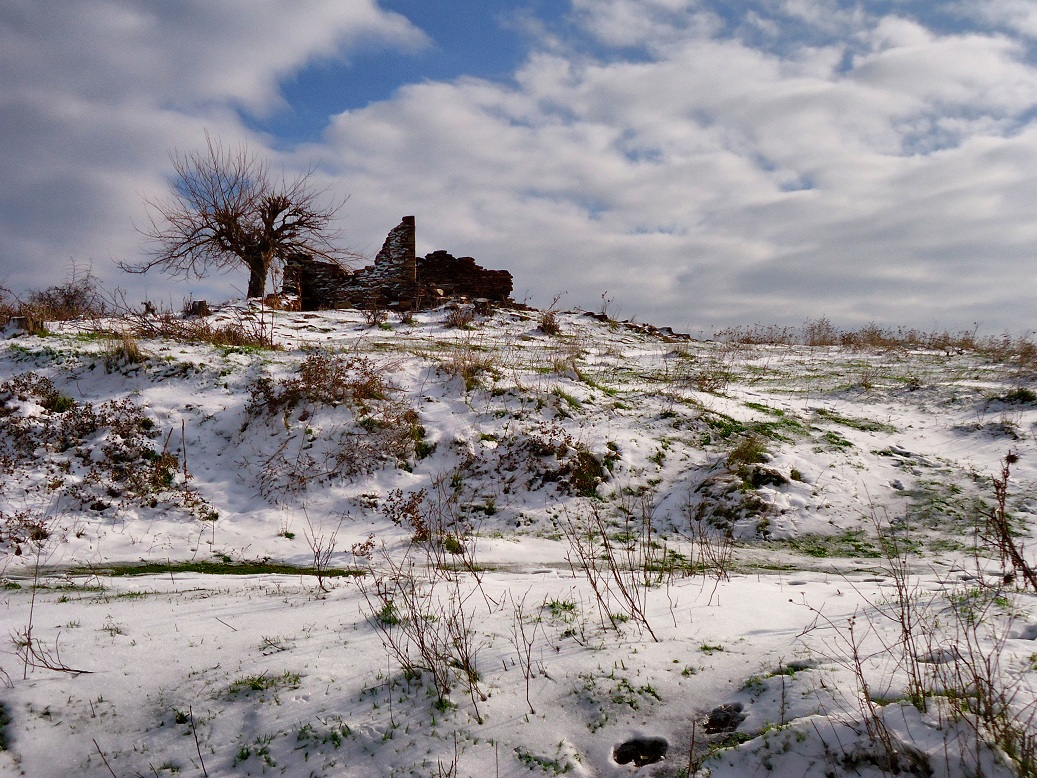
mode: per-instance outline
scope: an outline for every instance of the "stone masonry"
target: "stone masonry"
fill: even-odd
[[[508,271],[483,269],[470,257],[456,258],[444,251],[436,251],[423,258],[416,257],[415,218],[407,215],[389,234],[371,266],[353,271],[304,255],[296,255],[286,260],[284,292],[299,295],[302,309],[393,307],[413,310],[434,306],[450,298],[484,299],[494,302],[508,302],[513,287],[512,276]]]

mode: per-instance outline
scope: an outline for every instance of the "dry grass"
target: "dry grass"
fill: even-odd
[[[106,315],[109,306],[96,278],[89,269],[84,271],[73,263],[63,283],[40,290],[30,290],[23,299],[6,288],[0,287],[0,326],[6,325],[14,318],[22,318],[28,334],[43,334],[47,321],[66,321],[76,319],[96,319]]]
[[[444,322],[445,326],[456,329],[470,329],[475,319],[475,306],[458,304],[448,309]]]
[[[255,315],[241,314],[235,321],[221,325],[214,324],[204,318],[186,318],[168,313],[154,316],[129,312],[121,317],[136,337],[150,339],[166,339],[186,343],[209,343],[217,346],[273,349],[277,348],[267,322]]]
[[[753,345],[803,345],[817,347],[837,346],[863,350],[918,350],[941,351],[949,355],[954,354],[974,353],[999,363],[1010,363],[1029,370],[1037,369],[1037,344],[1032,335],[1013,336],[1009,334],[997,336],[979,337],[975,329],[956,332],[948,331],[927,331],[903,327],[887,328],[871,323],[854,330],[844,330],[836,327],[825,317],[808,321],[800,328],[757,324],[720,330],[713,334],[720,341]]]
[[[140,364],[145,361],[146,356],[141,350],[138,343],[132,334],[126,330],[113,336],[112,345],[105,355],[105,367],[108,372],[112,372],[124,366]]]

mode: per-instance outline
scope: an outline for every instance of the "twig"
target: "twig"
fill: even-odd
[[[218,617],[214,617],[215,619],[225,626],[229,628],[233,631],[237,632],[238,630],[231,625],[224,621]]]
[[[687,771],[687,778],[693,778],[694,774],[693,767],[694,769],[694,756],[696,741],[696,728],[697,722],[693,720],[692,724],[689,755],[689,759]]]
[[[200,762],[204,778],[208,778],[208,775],[201,752],[197,731],[193,714],[193,707],[189,705],[189,715],[192,733],[196,747],[196,751]]]
[[[182,417],[181,424],[182,450],[183,456],[183,470],[184,482],[186,486],[189,479],[187,455],[185,427],[185,421]]]
[[[93,739],[93,742],[98,752],[101,757],[104,764],[113,778],[118,778],[118,777],[108,762],[104,753],[101,749],[96,739]]]

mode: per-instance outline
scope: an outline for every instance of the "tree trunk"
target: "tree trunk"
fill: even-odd
[[[260,298],[265,296],[265,287],[269,264],[262,256],[246,259],[246,265],[248,266],[250,274],[247,293],[247,298]]]
[[[264,296],[265,288],[265,275],[255,268],[250,268],[250,276],[247,293],[247,298],[258,298]]]

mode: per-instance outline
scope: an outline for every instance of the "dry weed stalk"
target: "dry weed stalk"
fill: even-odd
[[[51,553],[48,549],[48,542],[53,536],[53,516],[29,510],[12,517],[0,516],[7,527],[13,522],[19,523],[25,530],[21,542],[25,544],[32,556],[32,577],[28,619],[26,625],[11,634],[11,639],[23,666],[22,680],[26,680],[30,669],[40,668],[75,675],[88,674],[93,672],[72,667],[62,660],[59,645],[60,634],[55,637],[53,648],[47,646],[33,634],[35,625],[37,594],[39,590],[43,565]],[[16,554],[21,554],[21,545],[17,545]]]
[[[815,651],[827,660],[851,672],[855,680],[857,706],[869,736],[884,752],[883,770],[887,775],[911,768],[925,757],[900,741],[890,730],[877,699],[889,698],[897,670],[906,676],[906,699],[920,711],[948,712],[952,726],[945,729],[948,744],[955,738],[963,767],[981,775],[992,752],[1020,776],[1037,776],[1037,689],[1023,674],[1010,671],[1002,664],[1016,611],[1005,584],[944,587],[928,596],[908,569],[907,543],[891,532],[880,533],[880,545],[885,561],[884,569],[894,583],[891,595],[880,602],[868,602],[843,624],[812,608],[814,619],[802,635],[823,630],[825,634]],[[878,696],[873,690],[874,665],[885,662],[884,689]],[[1008,461],[999,481],[1006,486]],[[997,549],[1000,536],[994,535],[988,541]],[[998,490],[998,503],[1002,503],[1003,490]]]
[[[332,557],[336,548],[338,531],[340,530],[343,518],[339,518],[334,530],[327,532],[322,526],[315,529],[309,515],[304,509],[307,526],[304,536],[313,556],[313,565],[320,592],[327,594],[330,590],[325,583],[326,574],[330,567]]]
[[[995,506],[984,515],[984,526],[981,538],[984,542],[998,552],[1002,565],[1010,565],[1012,570],[1008,575],[1013,578],[1017,575],[1022,577],[1024,585],[1030,588],[1037,594],[1037,572],[1027,561],[1024,555],[1024,548],[1016,539],[1015,534],[1012,530],[1006,508],[1011,471],[1011,466],[1019,461],[1019,455],[1010,450],[1002,460],[1000,475],[992,478],[995,500]]]
[[[856,610],[845,622],[835,622],[820,610],[808,606],[814,618],[800,634],[800,638],[816,633],[823,633],[820,642],[811,649],[826,661],[849,671],[854,678],[855,692],[852,696],[857,709],[851,718],[859,716],[871,741],[882,748],[888,768],[883,770],[885,775],[901,772],[902,745],[881,714],[881,705],[875,700],[888,696],[888,682],[881,695],[876,695],[873,691],[868,668],[876,659],[888,659],[884,645],[873,651],[865,646],[875,635],[876,629],[870,618],[860,610]]]
[[[598,506],[592,503],[589,515],[581,523],[567,516],[561,528],[569,544],[566,558],[574,575],[581,573],[586,577],[596,601],[602,628],[606,628],[606,618],[610,628],[618,632],[622,621],[629,620],[634,623],[639,632],[646,630],[654,642],[659,640],[651,626],[647,614],[649,591],[670,578],[665,567],[659,564],[661,559],[652,546],[650,517],[645,517],[638,536],[617,541],[611,537],[608,525]]]
[[[483,722],[478,703],[487,699],[480,686],[480,675],[477,668],[478,645],[473,627],[473,610],[465,608],[476,587],[466,589],[458,576],[443,576],[434,568],[415,565],[409,552],[399,561],[383,546],[380,553],[381,570],[370,583],[360,578],[357,582],[369,608],[369,620],[380,635],[384,647],[407,677],[416,678],[425,673],[431,676],[439,705],[446,705],[450,690],[460,684],[469,695],[478,721]]]
[[[525,682],[525,699],[531,715],[535,715],[536,711],[531,701],[531,693],[530,684],[534,674],[534,666],[533,655],[538,633],[542,626],[542,618],[539,613],[533,616],[529,615],[525,609],[525,602],[528,591],[520,601],[515,601],[513,596],[513,613],[511,641],[517,653],[519,666]],[[542,663],[536,663],[538,668],[538,674],[546,675],[546,671]],[[546,607],[546,600],[541,604],[540,610]]]
[[[448,309],[444,321],[444,325],[450,328],[459,329],[469,329],[474,322],[476,313],[474,305],[466,304],[453,304]]]
[[[712,604],[720,583],[729,580],[734,563],[735,544],[730,528],[722,528],[711,526],[708,521],[701,517],[690,490],[679,508],[687,523],[688,528],[687,537],[691,544],[692,557],[691,564],[692,569],[712,577],[715,582],[707,604]]]

